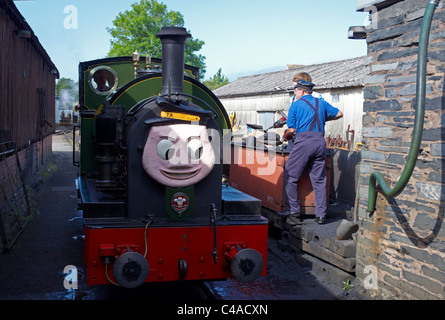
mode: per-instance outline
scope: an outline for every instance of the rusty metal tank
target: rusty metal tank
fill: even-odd
[[[230,168],[230,186],[257,198],[262,201],[262,206],[275,212],[280,212],[285,210],[285,205],[283,187],[283,172],[290,153],[283,151],[276,151],[270,152],[267,148],[261,149],[255,148],[240,144],[232,143],[232,156]],[[310,179],[307,171],[305,170],[298,185],[298,193],[300,201],[300,205],[303,212],[308,215],[315,215],[315,197]],[[326,185],[327,195],[327,199],[329,199],[330,180],[332,161],[331,155],[328,152],[326,160],[326,169],[327,181]]]

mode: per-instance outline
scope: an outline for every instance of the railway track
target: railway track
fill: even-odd
[[[79,129],[71,125],[72,126],[61,126],[57,129],[56,130],[54,134],[59,135],[63,135],[70,145],[73,145],[73,140],[75,144],[75,150],[79,152],[80,144],[80,134]],[[75,129],[76,130],[75,135],[73,133],[73,129]]]
[[[222,300],[221,296],[217,294],[211,285],[210,285],[206,282],[200,282],[202,283],[198,284],[204,295],[208,297],[208,300],[213,301],[215,301]]]

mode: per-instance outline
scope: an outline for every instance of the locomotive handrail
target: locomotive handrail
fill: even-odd
[[[215,204],[213,203],[211,204],[210,219],[210,223],[213,224],[214,230],[214,249],[211,255],[213,257],[215,265],[216,264],[217,264],[218,257],[217,256],[217,217],[216,213],[217,209]]]
[[[426,88],[426,80],[427,62],[429,37],[433,15],[440,0],[432,0],[427,4],[422,23],[419,41],[416,88],[416,105],[415,120],[413,134],[407,161],[401,176],[395,186],[391,189],[381,173],[376,171],[371,174],[369,181],[368,204],[367,212],[374,212],[376,203],[376,183],[379,183],[380,189],[385,196],[390,197],[395,197],[401,193],[406,186],[411,176],[415,166],[421,143],[422,134],[424,123]]]
[[[213,113],[213,118],[216,119],[218,118],[218,115],[214,108],[209,105],[208,103],[201,99],[195,96],[189,94],[181,93],[177,93],[172,95],[181,95],[187,97],[189,97],[198,100],[204,104],[209,108],[210,108]],[[160,97],[169,96],[172,94],[163,94],[165,95],[160,95]]]
[[[127,113],[127,115],[131,116],[135,114],[141,107],[152,100],[154,100],[160,97],[170,96],[172,94],[163,94],[165,95],[153,96],[146,99],[145,99],[138,103],[130,109]],[[195,99],[201,102],[207,106],[211,110],[213,114],[213,118],[216,119],[218,118],[218,115],[214,108],[208,104],[208,103],[201,99],[195,96],[183,93],[176,93],[178,94],[173,94],[175,95],[189,97],[193,99]],[[132,110],[135,109],[137,110]]]
[[[132,116],[137,112],[139,111],[142,106],[149,102],[151,102],[151,100],[155,100],[157,97],[158,96],[154,96],[147,98],[141,101],[131,108],[127,113],[128,116]],[[132,110],[135,109],[137,110]]]
[[[147,230],[149,226],[153,221],[153,219],[149,219],[149,220],[145,226],[144,231],[144,242],[145,250],[144,257],[146,257],[148,252],[148,247],[147,234]]]
[[[75,142],[76,140],[76,128],[80,128],[80,124],[74,124],[73,127],[73,165],[77,167],[80,167],[80,161],[77,161],[76,158]]]

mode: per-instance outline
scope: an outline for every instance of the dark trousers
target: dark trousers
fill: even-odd
[[[326,155],[326,143],[323,134],[318,132],[304,132],[302,133],[297,133],[294,139],[294,146],[285,165],[283,177],[283,185],[285,196],[286,209],[292,212],[300,212],[300,203],[297,190],[299,180],[305,168],[307,168],[314,192],[315,198],[315,213],[316,217],[325,217],[327,208],[326,180],[327,181],[325,165]]]

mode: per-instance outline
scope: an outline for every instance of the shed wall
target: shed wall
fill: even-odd
[[[353,87],[351,88],[342,88],[317,91],[325,100],[341,110],[344,114],[343,118],[339,120],[326,123],[326,137],[338,138],[339,136],[343,139],[347,138],[346,133],[348,126],[355,131],[355,142],[362,142],[362,137],[361,130],[362,126],[363,110],[363,87]],[[236,111],[237,120],[240,122],[241,132],[246,133],[246,129],[245,125],[248,123],[255,124],[259,124],[259,112],[266,111],[283,111],[287,114],[292,96],[289,92],[282,92],[275,94],[227,98],[223,97],[219,98],[229,114]],[[275,121],[281,117],[278,112],[275,116]],[[333,101],[334,94],[338,96],[338,101]]]
[[[30,144],[41,140],[53,132],[54,128],[49,127],[48,123],[54,124],[55,104],[55,75],[51,71],[47,63],[27,38],[20,38],[17,34],[18,27],[4,9],[0,8],[0,110],[0,139],[5,140],[12,139],[20,151]]]
[[[370,290],[378,296],[402,299],[434,299],[443,300],[445,296],[445,229],[444,216],[445,184],[444,167],[445,145],[443,141],[445,129],[443,112],[445,108],[444,78],[445,62],[444,37],[445,31],[445,11],[442,3],[435,12],[431,31],[428,58],[425,121],[421,146],[414,171],[405,189],[396,197],[388,197],[378,194],[375,212],[367,213],[369,176],[374,171],[380,171],[393,187],[400,177],[405,166],[412,138],[414,123],[414,110],[416,106],[416,79],[418,43],[423,14],[428,0],[404,0],[379,11],[378,28],[367,34],[369,75],[365,79],[365,95],[363,127],[363,135],[366,142],[365,149],[361,152],[360,175],[360,184],[359,232],[357,238],[357,263],[356,274]]]

